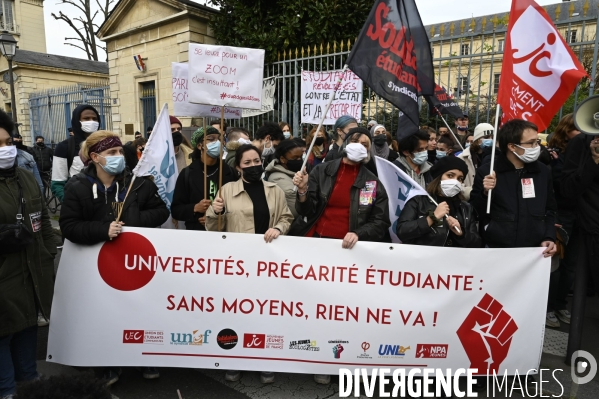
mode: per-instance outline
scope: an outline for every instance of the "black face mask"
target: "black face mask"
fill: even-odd
[[[45,146],[43,142],[38,142],[35,144],[39,147],[43,148]]]
[[[287,169],[293,172],[299,172],[301,169],[303,164],[303,160],[299,159],[300,160],[287,160]]]
[[[322,137],[317,137],[315,141],[315,145],[319,146],[323,144],[324,142],[324,138]]]
[[[242,169],[242,175],[243,179],[249,183],[256,183],[260,181],[264,170],[262,165],[256,165],[258,166],[254,166],[243,168]]]
[[[382,147],[385,144],[387,144],[387,136],[382,134],[375,136],[373,140],[374,140],[374,144],[378,147]]]
[[[183,140],[183,136],[182,133],[177,131],[177,132],[172,133],[173,144],[176,148],[177,147],[181,145]]]

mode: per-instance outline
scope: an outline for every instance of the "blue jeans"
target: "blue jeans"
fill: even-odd
[[[0,398],[15,393],[17,381],[29,381],[38,377],[36,366],[37,334],[37,325],[36,325],[11,335],[0,337]]]

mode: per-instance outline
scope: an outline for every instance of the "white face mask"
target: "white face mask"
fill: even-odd
[[[99,122],[93,121],[82,121],[81,124],[81,130],[87,133],[92,133],[97,131],[99,127]]]
[[[541,149],[540,145],[535,146],[537,147],[531,148],[524,148],[518,145],[514,144],[517,147],[522,149],[526,152],[522,155],[517,154],[515,151],[513,152],[522,162],[526,163],[530,163],[534,162],[538,159],[540,155]]]
[[[462,185],[458,180],[454,179],[451,179],[447,180],[442,180],[441,183],[441,189],[443,193],[446,197],[453,197],[459,194],[462,190]]]
[[[16,146],[12,145],[7,145],[9,146],[0,147],[0,169],[8,169],[14,166],[17,154],[17,150]]]
[[[362,144],[358,143],[351,143],[346,146],[345,150],[347,154],[348,159],[353,162],[360,162],[364,161],[367,157],[368,153],[366,149]]]

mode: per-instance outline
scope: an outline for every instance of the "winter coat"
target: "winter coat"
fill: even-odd
[[[0,176],[0,224],[15,224],[18,208],[19,191],[16,179],[17,175],[23,190],[23,195],[26,202],[23,215],[24,225],[33,235],[33,240],[26,249],[15,253],[0,255],[0,337],[13,334],[31,326],[37,325],[38,309],[45,317],[49,319],[54,285],[54,257],[56,253],[56,246],[53,231],[44,201],[34,176],[29,172],[16,167],[16,175],[11,177]]]
[[[493,248],[538,247],[544,241],[556,241],[555,218],[557,207],[554,197],[550,169],[538,161],[524,165],[524,169],[516,170],[514,166],[501,151],[496,150],[495,159],[496,185],[492,192],[491,212],[487,215],[487,195],[484,195],[483,182],[484,177],[490,174],[490,164],[484,162],[477,170],[470,200],[478,215],[483,240],[486,245]],[[532,179],[535,193],[535,198],[523,198],[522,179]]]
[[[295,186],[293,183],[293,178],[295,173],[283,167],[277,160],[273,160],[267,167],[265,170],[266,174],[266,180],[273,183],[277,184],[285,193],[287,204],[295,219],[298,215],[296,209],[295,210],[296,194]]]
[[[74,135],[59,143],[55,148],[52,167],[51,190],[54,195],[61,201],[63,200],[66,182],[72,177],[79,173],[83,169],[84,165],[78,154],[80,150],[81,144],[90,134],[83,132],[81,125],[81,113],[87,109],[93,110],[97,115],[99,121],[101,120],[100,116],[96,109],[92,106],[87,104],[82,104],[75,108],[72,115],[71,125]]]
[[[220,191],[225,204],[225,211],[221,218],[221,231],[255,234],[253,208],[253,203],[250,197],[244,189],[243,180],[239,179],[238,181],[224,185]],[[266,199],[270,213],[270,217],[269,228],[277,228],[284,236],[289,230],[290,226],[293,221],[293,216],[287,205],[284,192],[274,183],[263,181],[265,191]],[[218,231],[218,217],[211,205],[206,212],[206,230],[211,231]]]
[[[432,164],[427,161],[420,166],[420,173],[416,173],[408,163],[404,155],[399,154],[399,156],[393,163],[397,166],[413,180],[417,183],[424,189],[426,189],[426,187],[433,179],[430,173],[430,171]]]
[[[456,215],[452,215],[459,221],[463,235],[458,237],[449,229],[446,217],[442,226],[438,227],[428,225],[427,216],[429,210],[435,210],[437,206],[432,202],[428,196],[420,195],[412,198],[407,202],[401,212],[397,225],[396,233],[400,240],[405,244],[436,246],[449,246],[469,248],[481,248],[482,241],[479,235],[474,210],[468,202],[464,201],[460,201],[459,209]],[[447,199],[443,197],[438,197],[436,202],[441,203]]]
[[[29,153],[23,150],[19,149],[17,152],[17,161],[18,167],[26,170],[32,173],[37,183],[41,193],[45,192],[44,191],[44,186],[36,163],[33,156]]]
[[[350,191],[349,231],[358,235],[359,240],[379,242],[384,241],[390,224],[389,217],[388,198],[385,188],[378,178],[363,164]],[[319,165],[312,170],[309,175],[307,201],[301,202],[296,198],[296,209],[299,216],[293,226],[290,235],[299,236],[305,236],[315,224],[322,215],[327,205],[337,178],[337,173],[343,158]],[[360,204],[360,195],[367,182],[376,182],[376,193],[371,204]]]
[[[118,181],[118,194],[119,202],[124,201],[132,176],[128,171],[118,176],[114,183],[106,192],[103,185],[97,178],[94,164],[90,164],[82,172],[70,179],[65,189],[65,195],[61,209],[59,222],[63,237],[77,244],[92,245],[108,240],[108,233],[111,222],[115,221],[117,216],[111,207],[116,195],[116,185]],[[158,194],[156,185],[149,178],[136,178],[123,206],[122,214],[120,220],[124,222],[126,227],[141,227],[152,228],[161,226],[169,217],[168,208]],[[94,184],[96,184],[96,195],[94,195]]]
[[[184,221],[187,230],[205,230],[205,226],[199,223],[198,219],[204,216],[204,214],[194,212],[194,206],[204,199],[204,165],[200,159],[194,159],[191,165],[183,170],[178,176],[173,196],[171,208],[171,212],[174,219]],[[216,196],[219,184],[219,163],[207,167],[208,185],[208,193],[207,198],[212,201]],[[223,178],[222,182],[223,186],[238,179],[238,172],[223,162]]]
[[[36,144],[35,143],[31,150],[40,172],[49,172],[52,168],[52,162],[54,151],[49,147],[45,146],[41,147]]]
[[[590,144],[594,137],[582,133],[571,139],[568,145],[563,168],[563,178],[561,182],[561,194],[568,200],[575,205],[578,217],[577,222],[584,232],[594,235],[599,235],[599,166],[593,161],[590,148]]]
[[[237,141],[231,141],[226,144],[227,154],[225,160],[225,161],[231,168],[235,168],[235,158],[237,149],[242,145]]]

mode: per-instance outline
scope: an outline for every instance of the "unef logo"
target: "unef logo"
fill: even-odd
[[[156,271],[151,262],[145,263],[144,259],[156,259],[156,251],[150,241],[138,233],[124,232],[119,235],[118,239],[104,243],[98,255],[98,267],[99,273],[105,283],[116,290],[125,291],[133,291],[141,288],[148,284],[155,275]],[[136,251],[133,255],[133,247]]]
[[[208,340],[209,336],[212,332],[211,330],[205,330],[203,334],[200,330],[193,330],[192,334],[186,333],[171,333],[171,345],[196,345],[200,346],[204,344],[209,344]]]
[[[562,41],[558,36],[554,28],[533,6],[529,6],[520,16],[511,30],[510,39],[514,59],[514,73],[547,101],[551,100],[560,87],[562,74],[567,70],[577,69]],[[530,32],[536,32],[532,36]]]

